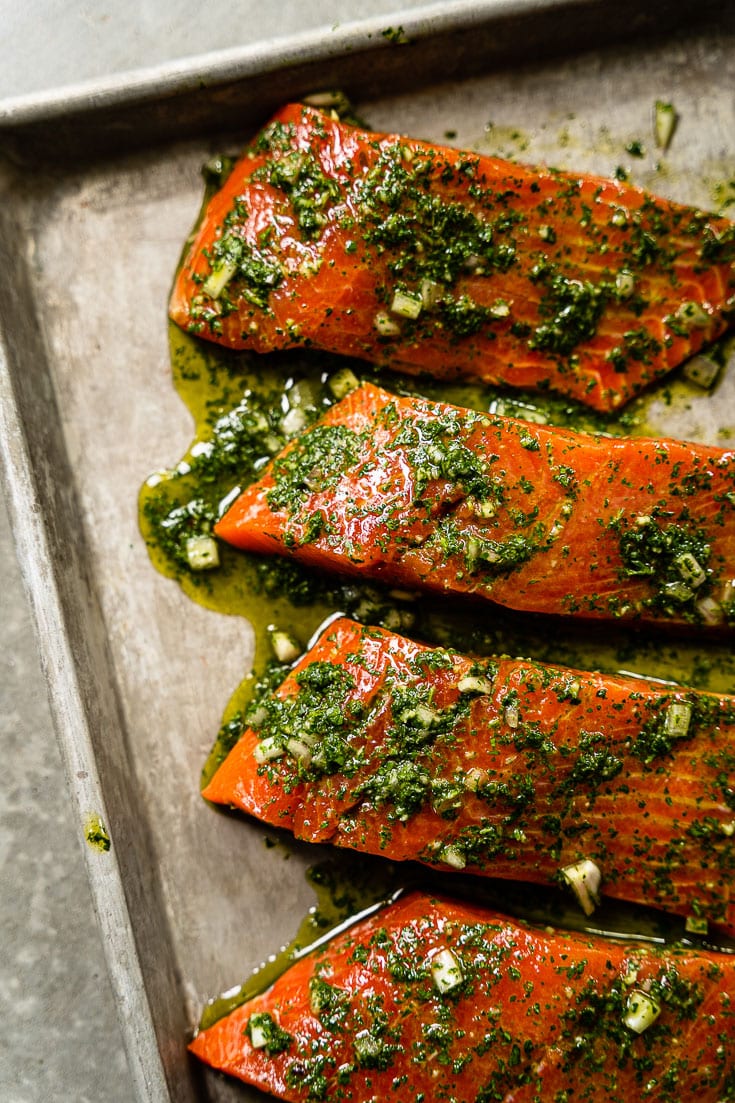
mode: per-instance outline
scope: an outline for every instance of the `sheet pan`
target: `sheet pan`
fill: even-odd
[[[150,471],[183,455],[193,427],[171,384],[165,313],[169,282],[201,197],[200,165],[216,150],[236,149],[282,100],[325,87],[343,86],[371,125],[440,140],[452,129],[459,145],[610,175],[620,163],[631,167],[634,179],[676,199],[713,207],[713,191],[735,176],[735,17],[708,4],[636,4],[495,2],[434,6],[411,17],[340,30],[326,40],[310,35],[293,42],[215,56],[63,94],[0,104],[0,323],[0,424],[6,488],[80,831],[91,813],[101,816],[112,840],[109,851],[85,850],[137,1095],[144,1101],[255,1100],[259,1094],[191,1068],[184,1046],[204,999],[240,980],[292,935],[314,897],[302,874],[315,855],[307,846],[266,850],[259,827],[213,813],[198,797],[197,778],[228,696],[252,661],[252,633],[244,621],[203,610],[152,569],[137,529],[136,491]],[[658,431],[722,443],[726,424],[735,420],[735,371],[721,381],[715,404],[708,395],[673,409],[661,398],[649,410]],[[654,153],[635,163],[624,146],[638,136],[650,147],[650,112],[655,98],[672,99],[681,117],[675,143],[659,170]],[[380,32],[401,21],[409,46],[391,46]]]

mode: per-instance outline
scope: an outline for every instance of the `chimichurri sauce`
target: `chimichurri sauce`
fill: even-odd
[[[322,575],[281,557],[258,557],[213,540],[211,529],[242,486],[253,480],[289,438],[311,423],[358,381],[370,380],[400,394],[416,394],[470,408],[611,435],[662,436],[648,421],[650,407],[662,402],[676,412],[704,393],[680,372],[615,415],[602,415],[565,399],[543,393],[508,392],[481,384],[442,382],[378,371],[363,363],[301,350],[263,356],[224,349],[182,332],[171,323],[169,339],[174,385],[195,420],[196,436],[182,460],[150,476],[140,491],[140,525],[153,564],[202,606],[248,618],[255,631],[255,661],[227,705],[219,733],[202,773],[205,783],[240,736],[242,715],[255,694],[279,684],[292,660],[279,662],[274,651],[274,629],[287,634],[302,652],[324,621],[339,613],[428,642],[471,653],[522,656],[557,664],[611,672],[622,671],[721,692],[735,693],[735,661],[731,641],[725,638],[700,639],[662,629],[642,629],[521,614],[488,604],[392,590],[371,582]],[[591,923],[556,890],[534,887],[530,903],[526,887],[428,873],[410,866],[396,867],[364,855],[338,854],[312,871],[319,903],[304,920],[293,942],[243,986],[208,1005],[201,1024],[206,1026],[265,988],[285,966],[328,930],[407,887],[429,882],[433,888],[478,899],[529,919],[659,940],[682,937],[682,923],[606,901]],[[225,160],[210,165],[210,184],[219,182],[230,168]],[[720,442],[726,447],[735,435],[731,426],[720,426]],[[727,345],[707,354],[723,362]]]

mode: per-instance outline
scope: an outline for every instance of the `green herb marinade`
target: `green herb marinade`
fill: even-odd
[[[378,371],[363,364],[305,350],[262,356],[222,349],[170,325],[169,341],[174,385],[195,421],[195,437],[184,458],[147,478],[139,497],[140,526],[155,568],[178,583],[193,600],[214,611],[246,617],[255,630],[254,664],[226,706],[220,732],[202,774],[206,782],[237,739],[252,698],[273,688],[288,668],[276,661],[271,643],[271,628],[285,629],[303,650],[324,620],[338,612],[445,647],[484,656],[508,654],[604,672],[624,671],[724,693],[735,692],[735,658],[728,640],[714,637],[705,644],[687,635],[570,622],[549,627],[548,619],[431,596],[402,593],[357,580],[322,576],[287,559],[252,556],[218,541],[219,566],[194,570],[186,545],[192,537],[207,536],[240,485],[251,482],[290,437],[317,418],[342,395],[345,371],[403,394],[416,394],[481,411],[513,416],[534,422],[623,436],[661,436],[661,405],[677,418],[704,395],[680,370],[659,387],[629,404],[623,413],[606,416],[559,397],[464,383],[451,384]],[[332,866],[315,871],[321,900],[287,951],[228,1002],[215,1001],[202,1020],[206,1026],[265,987],[305,945],[354,912],[427,875],[341,854]],[[561,348],[566,340],[558,319],[571,313],[579,336],[595,325],[600,304],[592,288],[569,288],[551,269],[541,275],[547,295],[546,319],[533,338],[542,346]],[[580,917],[552,892],[537,889],[530,905],[521,886],[483,886],[480,897],[533,919],[580,925]],[[660,928],[646,916],[607,903],[604,920],[609,929],[660,938]],[[630,331],[620,352],[621,371],[628,358],[644,359],[649,352],[640,334]],[[453,892],[479,894],[471,877],[432,875],[432,886],[451,885]],[[301,169],[302,218],[311,218],[310,191],[321,183],[307,165]],[[436,260],[430,250],[419,268],[411,253],[396,278],[425,276]],[[375,238],[401,232],[399,223],[375,219]],[[266,268],[255,273],[265,289],[278,282],[277,271]],[[631,572],[637,568],[637,548],[631,539],[626,547]],[[225,239],[217,259],[224,266],[244,258],[229,256]],[[364,866],[367,877],[352,894],[344,891]],[[727,446],[735,436],[735,427],[720,428],[720,443]],[[225,160],[211,169],[218,183],[230,166]],[[723,342],[710,355],[722,364],[728,355]],[[463,227],[477,248],[477,226]],[[508,260],[493,252],[492,261],[499,267]],[[470,324],[458,312],[455,324]],[[501,232],[512,235],[511,222]]]

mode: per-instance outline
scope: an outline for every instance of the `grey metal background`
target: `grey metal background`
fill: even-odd
[[[29,0],[0,0],[0,56],[0,97],[45,91],[89,80],[136,72],[142,68],[276,39],[288,39],[317,27],[327,39],[334,28],[374,16],[409,13],[425,4],[423,0],[264,0],[151,0]],[[444,10],[465,6],[465,0],[445,0]]]
[[[150,569],[135,527],[134,489],[154,465],[175,462],[188,442],[189,419],[171,389],[165,339],[165,296],[175,259],[199,200],[199,164],[219,140],[213,137],[170,144],[196,126],[214,129],[261,118],[290,84],[294,92],[312,88],[320,75],[370,91],[372,101],[358,103],[374,125],[438,138],[456,128],[459,142],[480,147],[517,128],[527,137],[527,148],[508,151],[609,174],[624,157],[625,141],[650,131],[650,105],[657,96],[673,97],[683,116],[666,179],[655,173],[653,159],[636,166],[637,177],[680,199],[708,205],[708,182],[734,173],[733,25],[672,35],[675,19],[688,5],[662,5],[643,20],[656,30],[654,41],[629,44],[589,49],[622,29],[635,30],[636,5],[510,3],[449,5],[471,25],[470,35],[449,26],[445,8],[433,8],[415,29],[439,32],[413,47],[385,50],[374,27],[353,39],[339,31],[270,49],[198,61],[65,96],[60,102],[0,104],[0,144],[35,168],[5,175],[0,202],[0,300],[10,372],[2,398],[2,433],[21,560],[40,626],[59,734],[65,745],[78,833],[84,811],[102,811],[114,837],[111,855],[87,855],[137,1090],[144,1099],[192,1098],[181,1041],[202,998],[239,978],[291,933],[311,898],[299,872],[306,858],[264,852],[258,828],[216,816],[203,806],[192,784],[228,693],[248,663],[249,636],[242,623],[197,609]],[[718,431],[705,400],[687,411],[652,410],[663,431],[710,438]],[[112,1027],[101,1011],[102,1059],[109,1062],[98,1097],[125,1098],[118,1051],[107,1042]],[[17,1036],[10,1101],[62,1097],[59,1088],[39,1094]],[[422,91],[423,79],[486,68],[485,77]],[[209,1078],[199,1089],[202,1098],[250,1098]],[[101,158],[99,146],[112,125],[117,156]],[[38,157],[70,161],[72,165],[46,173]],[[20,869],[11,856],[7,885],[17,891]],[[32,940],[14,936],[16,967]],[[77,1011],[81,986],[71,978],[68,1001]],[[64,1081],[63,1095],[84,1099],[82,1090]],[[726,381],[720,405],[733,402],[732,380]],[[412,88],[409,93],[386,98],[380,88]],[[150,1004],[157,1044],[141,1012]],[[147,152],[125,153],[142,138]],[[99,1044],[93,1028],[87,1039],[86,1051]]]

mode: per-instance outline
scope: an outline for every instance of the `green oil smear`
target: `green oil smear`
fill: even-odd
[[[731,178],[716,181],[712,186],[711,193],[713,203],[721,214],[732,217],[732,209],[735,208],[735,173]]]
[[[95,813],[91,813],[85,818],[84,827],[84,834],[85,840],[90,847],[102,853],[110,852],[111,844],[110,837],[100,816]]]

